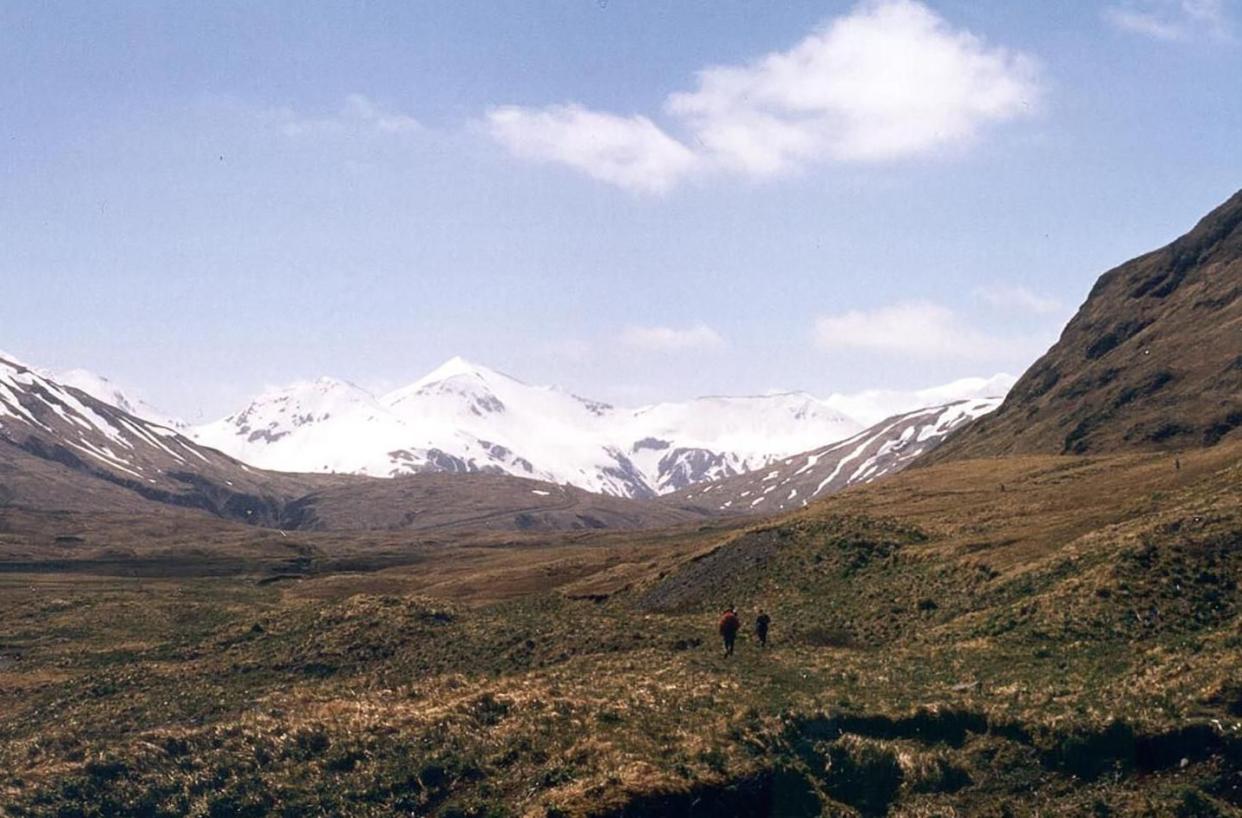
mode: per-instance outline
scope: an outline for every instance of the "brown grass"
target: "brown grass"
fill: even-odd
[[[373,559],[374,571],[306,573],[299,579],[259,584],[269,568],[217,577],[124,577],[66,573],[0,574],[0,809],[16,815],[111,814],[602,815],[622,808],[676,810],[696,801],[724,814],[746,810],[747,798],[812,798],[840,814],[881,804],[894,815],[1059,814],[1172,814],[1202,803],[1228,816],[1236,780],[1239,712],[1236,561],[1242,522],[1238,447],[1184,456],[1180,473],[1159,455],[1077,460],[1048,458],[962,463],[914,472],[836,497],[783,519],[704,530],[521,537],[489,535],[430,542],[384,534],[307,537],[317,558]],[[745,633],[734,660],[720,658],[713,628],[721,594],[747,609],[762,602],[775,616],[773,649],[762,654]],[[722,589],[665,611],[645,607],[641,600],[694,570]],[[250,545],[229,530],[194,547],[235,560],[274,541],[260,531]],[[1169,746],[1189,760],[1143,766],[1125,755],[1126,740]],[[1190,727],[1216,738],[1183,749],[1168,733]],[[122,542],[124,527],[93,535]],[[133,541],[137,553],[169,546]],[[1134,619],[1155,605],[1159,619]]]

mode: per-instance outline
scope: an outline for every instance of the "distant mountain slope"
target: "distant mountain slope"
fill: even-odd
[[[680,510],[653,502],[595,495],[581,490],[504,475],[420,475],[399,480],[382,480],[358,476],[290,474],[258,470],[191,440],[176,431],[142,419],[10,359],[0,358],[0,513],[6,506],[32,510],[155,514],[170,508],[195,509],[228,519],[272,527],[339,530],[398,529],[559,530],[667,526],[702,519],[702,512]],[[330,407],[342,411],[358,409],[346,400]]]
[[[98,500],[99,510],[115,508],[120,499],[117,489],[147,501],[201,509],[224,516],[257,522],[273,521],[279,515],[280,499],[294,481],[284,475],[275,480],[216,451],[197,444],[176,431],[142,419],[75,388],[68,387],[15,360],[0,358],[0,463],[4,464],[9,502],[44,508],[90,507]]]
[[[1238,438],[1242,420],[1242,198],[1240,191],[1170,245],[1132,260],[1104,274],[1054,346],[1025,373],[996,412],[964,429],[928,458],[928,462],[1021,453],[1080,453],[1210,446],[1226,438]]]
[[[529,477],[623,497],[654,497],[708,478],[720,478],[760,467],[779,457],[854,434],[861,426],[815,397],[800,393],[747,397],[709,397],[683,403],[667,403],[631,410],[585,399],[555,387],[534,386],[456,357],[413,384],[378,398],[344,381],[325,378],[265,393],[242,411],[193,431],[197,440],[259,467],[285,471],[363,474],[382,477],[430,472],[476,472]]]
[[[941,443],[949,433],[995,409],[1001,402],[1000,397],[961,401],[914,411],[889,418],[848,439],[785,459],[757,471],[692,487],[666,499],[687,508],[699,508],[725,514],[772,513],[801,507],[818,497],[837,492],[856,484],[867,483],[900,470]]]
[[[962,401],[989,398],[999,398],[1005,396],[1017,381],[1017,377],[1004,373],[999,373],[989,377],[967,377],[933,387],[911,390],[871,389],[849,394],[834,394],[825,399],[832,406],[869,427],[889,418],[918,410],[942,406]]]
[[[290,526],[306,530],[401,530],[422,531],[471,530],[542,531],[665,527],[701,521],[710,516],[706,511],[678,508],[650,500],[640,500],[592,493],[573,487],[495,474],[424,473],[388,479],[355,477],[297,499],[287,507],[286,518]]]
[[[75,388],[103,402],[116,407],[132,415],[160,426],[179,431],[183,431],[188,427],[184,422],[169,415],[152,406],[142,399],[134,396],[107,378],[85,369],[72,369],[63,371],[40,370],[40,374],[64,386]]]

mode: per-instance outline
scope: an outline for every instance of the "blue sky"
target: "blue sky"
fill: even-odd
[[[1025,3],[926,2],[459,2],[447,3],[5,3],[0,12],[0,347],[48,368],[84,367],[105,373],[191,421],[225,414],[264,386],[328,373],[377,389],[403,384],[457,353],[523,377],[625,404],[713,393],[922,387],[968,375],[1021,371],[1052,341],[1101,271],[1174,238],[1242,185],[1242,9],[1236,0],[1126,0]]]

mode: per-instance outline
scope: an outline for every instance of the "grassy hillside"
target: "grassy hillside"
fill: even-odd
[[[1214,445],[1242,430],[1242,194],[1241,190],[1183,236],[1167,246],[1127,262],[1102,275],[1055,345],[1025,372],[998,411],[970,425],[925,458],[926,462],[1028,453],[1092,453],[1141,450],[1173,450]]]
[[[322,573],[280,583],[244,576],[168,579],[8,572],[0,579],[0,815],[531,815],[535,816],[760,815],[1239,815],[1242,811],[1242,663],[1237,579],[1242,558],[1242,447],[1226,443],[1174,459],[1160,455],[959,462],[906,474],[831,498],[793,516],[743,528],[636,534],[581,534],[555,541],[440,543],[438,558],[361,573]],[[719,656],[714,631],[717,610],[726,603],[772,611],[774,644],[764,653],[747,637],[732,661]]]

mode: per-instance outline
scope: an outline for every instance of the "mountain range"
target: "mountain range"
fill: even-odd
[[[807,506],[814,499],[856,485],[864,485],[904,469],[921,456],[934,450],[954,431],[995,410],[1001,398],[981,398],[954,402],[895,415],[847,439],[771,463],[761,469],[685,489],[669,497],[684,506],[722,515],[775,513]]]
[[[303,474],[260,470],[193,440],[178,430],[149,421],[10,358],[0,357],[0,509],[37,513],[130,514],[165,519],[170,514],[201,511],[220,518],[273,528],[301,530],[434,530],[459,529],[552,530],[671,526],[704,518],[704,512],[680,510],[671,505],[596,494],[573,487],[497,474],[420,475],[387,480],[356,475]],[[108,395],[133,408],[104,378],[79,376],[76,382],[93,387],[108,386]]]
[[[241,411],[190,432],[195,439],[253,465],[283,471],[391,476],[429,472],[482,472],[534,478],[624,497],[649,498],[752,471],[781,459],[859,434],[866,425],[835,408],[834,401],[796,392],[744,397],[708,397],[628,409],[585,398],[555,387],[535,386],[481,365],[456,357],[408,386],[378,397],[346,381],[324,378],[266,392]],[[1003,394],[1012,381],[1007,376],[963,381],[949,387],[953,398]]]
[[[12,358],[0,357],[0,503],[47,509],[87,511],[150,511],[163,505],[197,509],[256,522],[275,521],[275,508],[270,498],[286,491],[298,480],[292,476],[263,474],[217,451],[198,444],[171,428],[153,423],[75,387],[65,385]],[[88,379],[98,387],[99,379]]]
[[[709,516],[781,510],[788,503],[741,503],[755,469],[795,472],[760,491],[760,498],[792,479],[806,499],[895,471],[938,442],[956,423],[915,428],[919,418],[973,417],[995,406],[1000,398],[976,399],[899,415],[867,428],[832,406],[841,396],[823,400],[801,392],[744,397],[712,397],[626,409],[580,397],[559,388],[535,386],[457,357],[410,385],[379,397],[349,383],[327,378],[266,392],[244,410],[212,424],[193,429],[127,393],[107,379],[81,369],[57,374],[0,355],[0,443],[0,502],[39,509],[146,512],[160,505],[204,510],[224,518],[284,528],[421,528],[471,524],[516,529],[624,527],[673,524]],[[968,380],[919,393],[861,396],[859,404],[1005,390],[1009,376]],[[826,481],[818,473],[834,459],[828,450],[867,455],[865,468],[839,469]],[[711,504],[689,491],[705,482],[720,486]],[[738,503],[725,498],[737,485]]]
[[[681,404],[667,403],[628,411],[556,388],[533,386],[483,366],[456,357],[408,386],[378,397],[346,382],[326,378],[267,392],[237,414],[193,430],[194,439],[255,465],[285,471],[364,474],[385,477],[424,472],[502,473],[572,485],[597,492],[629,497],[651,497],[707,479],[717,479],[764,465],[777,457],[857,433],[859,424],[809,395],[796,393],[750,398],[705,398]]]

